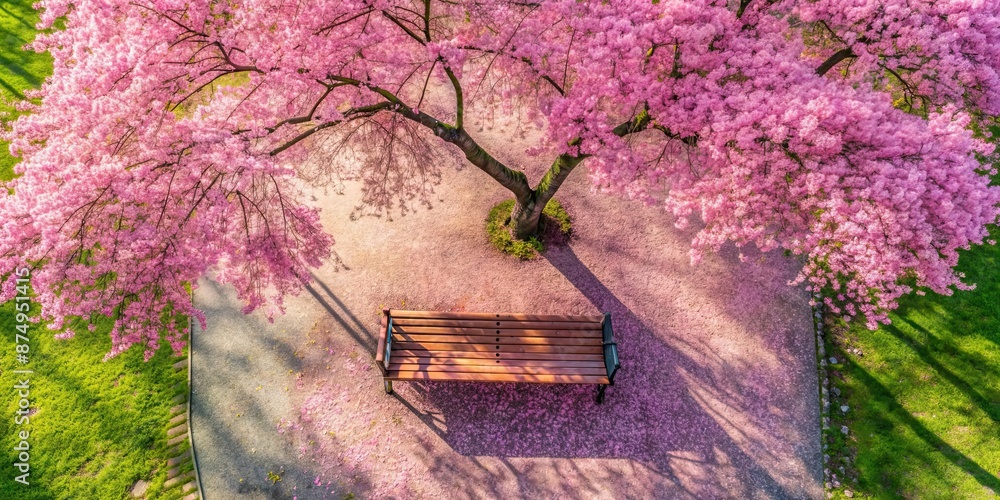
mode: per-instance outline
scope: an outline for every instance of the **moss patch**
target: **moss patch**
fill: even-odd
[[[535,258],[545,249],[545,245],[561,244],[567,242],[572,230],[571,219],[563,206],[554,199],[549,201],[543,211],[539,224],[538,234],[526,240],[517,240],[511,236],[508,224],[510,215],[514,207],[515,200],[509,199],[496,205],[491,209],[487,218],[486,230],[490,243],[503,253],[509,254],[524,260],[530,260]]]

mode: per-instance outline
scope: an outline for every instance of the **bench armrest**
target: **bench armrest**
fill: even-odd
[[[380,331],[375,359],[376,365],[382,373],[383,377],[388,376],[389,359],[391,354],[391,341],[392,321],[390,309],[383,309],[383,318],[380,323],[385,326]]]
[[[613,331],[610,313],[605,313],[604,319],[602,323],[603,335],[602,340],[604,359],[609,380],[611,385],[614,385],[614,378],[616,373],[621,366],[619,361],[617,345],[614,340],[613,335]]]

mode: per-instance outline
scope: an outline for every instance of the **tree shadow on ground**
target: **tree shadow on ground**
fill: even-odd
[[[268,372],[284,374],[303,371],[306,365],[288,339],[275,336],[265,325],[266,321],[259,317],[243,315],[235,300],[226,300],[225,287],[204,279],[199,287],[199,307],[213,318],[212,328],[202,331],[194,321],[190,348],[192,353],[191,390],[191,419],[192,443],[196,448],[204,493],[208,498],[227,497],[280,500],[341,498],[350,493],[341,484],[316,484],[315,479],[320,473],[310,463],[294,459],[300,454],[287,437],[275,432],[275,421],[287,406],[283,402],[289,395],[272,379],[268,380]],[[351,489],[368,490],[372,488],[370,479],[362,474],[354,474]],[[235,331],[240,333],[238,344],[233,342]]]
[[[362,347],[374,358],[376,349],[377,338],[333,292],[324,281],[313,275],[313,283],[305,287],[315,300],[321,304],[330,317],[334,319],[337,323],[358,345]]]
[[[972,401],[994,422],[1000,422],[1000,394],[983,394],[958,374],[942,364],[928,346],[933,346],[945,343],[928,330],[909,319],[902,318],[904,322],[923,336],[922,342],[917,340],[893,325],[882,325],[882,330],[894,336],[913,350],[922,361],[930,367],[939,375]],[[995,374],[995,370],[990,369],[990,365],[983,360],[969,359],[972,364],[987,372],[985,378]],[[959,356],[973,358],[972,353],[961,352]],[[948,345],[949,350],[955,350],[954,346]]]
[[[852,376],[863,385],[872,397],[870,402],[882,410],[867,414],[876,421],[872,423],[875,428],[890,430],[898,423],[906,426],[932,449],[939,452],[955,465],[967,473],[982,485],[992,490],[995,494],[1000,493],[1000,477],[995,476],[949,444],[928,428],[924,424],[897,401],[892,391],[861,366],[848,357],[844,362],[852,372]],[[899,490],[898,478],[882,474],[883,486],[885,486],[891,491]]]
[[[1000,266],[1000,246],[984,245],[960,251],[959,263],[955,270],[965,275],[962,280],[975,285],[975,290],[964,290],[948,295],[929,294],[925,296],[912,294],[899,298],[900,307],[893,314],[893,319],[901,318],[916,329],[916,323],[930,324],[932,329],[956,339],[969,336],[985,339],[1000,348],[1000,274],[996,273]],[[1000,231],[994,228],[991,234],[992,238],[1000,239]],[[925,322],[924,318],[934,318],[932,323]]]
[[[767,443],[755,442],[759,437],[741,432],[740,424],[727,420],[725,408],[736,408],[755,421],[773,419],[776,409],[754,403],[758,394],[729,392],[717,382],[715,373],[662,339],[660,335],[611,292],[568,247],[547,252],[546,259],[600,311],[610,312],[623,366],[603,405],[595,405],[596,386],[532,384],[430,383],[408,384],[433,411],[422,410],[397,392],[396,398],[454,450],[467,457],[497,457],[501,459],[530,457],[599,459],[626,459],[638,462],[671,485],[672,495],[700,497],[737,495],[788,498],[809,496],[805,491],[782,484],[746,450],[760,457],[767,452]],[[465,482],[459,473],[448,473],[449,464],[439,456],[423,457],[432,472],[448,476],[458,486]],[[713,478],[691,487],[691,468],[725,471],[726,478]],[[523,496],[533,493],[523,481],[530,473],[508,467],[517,479]],[[810,465],[819,459],[801,450],[800,460]],[[468,484],[468,488],[489,488],[484,484]],[[742,367],[722,367],[739,371]]]
[[[24,100],[25,96],[18,90],[12,86],[5,80],[2,78],[0,78],[0,86],[7,90],[10,94],[15,96],[18,100]]]
[[[41,83],[41,79],[37,76],[26,70],[24,66],[28,61],[27,53],[21,52],[14,58],[10,58],[0,53],[0,67],[2,67],[10,74],[18,76],[26,82],[32,87],[38,87]],[[22,93],[11,87],[4,85],[13,93],[23,100],[24,98]]]
[[[6,14],[8,18],[15,20],[27,30],[34,32],[35,28],[33,24],[28,22],[23,18],[29,14],[27,14],[22,11],[26,9],[16,9],[21,12],[15,13],[8,9],[8,7],[16,7],[5,2],[0,4],[0,11],[2,11]]]

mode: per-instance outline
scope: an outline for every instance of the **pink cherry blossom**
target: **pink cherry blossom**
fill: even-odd
[[[697,220],[691,259],[729,243],[788,250],[805,261],[799,280],[813,290],[831,290],[830,309],[878,323],[902,295],[916,288],[941,293],[970,288],[954,270],[960,249],[981,243],[998,219],[999,188],[990,185],[992,149],[983,132],[1000,111],[1000,3],[985,0],[647,1],[480,1],[320,0],[311,2],[172,0],[41,0],[41,34],[31,46],[54,57],[54,73],[23,107],[27,111],[5,135],[22,161],[0,195],[0,301],[12,298],[16,266],[33,265],[32,282],[45,319],[59,332],[102,315],[114,318],[112,356],[138,343],[151,355],[164,339],[180,350],[187,315],[206,320],[190,301],[190,290],[206,272],[235,287],[248,312],[261,307],[280,313],[284,295],[299,293],[314,268],[330,256],[333,237],[325,232],[305,192],[304,180],[320,176],[361,181],[366,204],[378,210],[410,210],[411,201],[425,199],[437,174],[435,154],[454,147],[516,194],[527,184],[516,169],[487,161],[463,115],[472,107],[522,113],[525,126],[544,130],[532,153],[565,160],[555,179],[583,163],[596,189],[664,206],[682,227]],[[326,144],[322,173],[308,171],[319,142]],[[63,17],[66,29],[52,28]]]

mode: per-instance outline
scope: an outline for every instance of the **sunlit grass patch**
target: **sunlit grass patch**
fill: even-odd
[[[16,118],[18,114],[13,105],[16,101],[25,99],[24,90],[40,87],[45,77],[52,72],[52,61],[49,55],[23,50],[22,47],[33,40],[35,35],[34,26],[38,18],[38,13],[31,8],[32,1],[15,0],[0,3],[0,122],[6,123]],[[8,154],[8,142],[0,140],[0,180],[7,180],[13,177],[13,167],[18,160]]]
[[[1000,247],[984,245],[963,253],[958,268],[978,287],[972,292],[957,292],[952,296],[908,296],[891,318],[893,322],[872,333],[859,324],[836,336],[837,345],[828,352],[842,362],[832,366],[831,384],[843,394],[832,398],[832,459],[829,466],[848,489],[877,498],[989,498],[1000,493]],[[841,435],[840,425],[848,425],[849,435]],[[843,462],[844,452],[856,462]],[[839,408],[844,404],[849,407],[846,413]],[[856,476],[857,485],[848,481]]]
[[[2,408],[5,418],[0,419],[0,443],[7,466],[0,468],[0,498],[37,499],[60,498],[123,498],[127,490],[139,479],[151,481],[149,493],[156,494],[166,480],[167,430],[172,397],[186,390],[186,372],[173,370],[172,364],[177,361],[169,348],[160,350],[149,362],[144,362],[142,349],[132,349],[107,362],[101,361],[111,347],[108,321],[93,333],[82,329],[74,339],[54,340],[52,332],[42,325],[31,325],[27,365],[19,364],[14,356],[15,330],[13,302],[0,306],[0,353],[1,385],[6,388]],[[26,487],[13,479],[20,473],[9,465],[17,461],[16,434],[23,429],[30,433],[30,485]],[[19,399],[12,388],[23,377],[29,380],[32,412],[26,425],[12,425]],[[14,374],[17,369],[31,369],[31,374]]]

